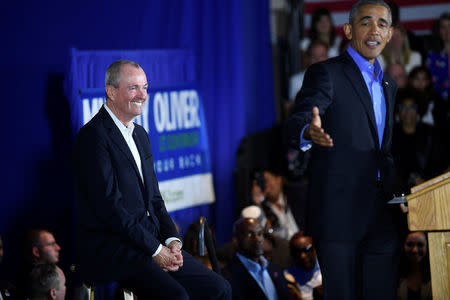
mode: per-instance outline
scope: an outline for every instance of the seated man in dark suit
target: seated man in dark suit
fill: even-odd
[[[224,276],[230,281],[233,292],[233,299],[267,299],[271,300],[276,299],[280,300],[285,299],[289,299],[289,292],[281,269],[275,265],[270,263],[263,257],[264,245],[263,227],[256,219],[248,218],[240,218],[234,225],[234,232],[238,245],[238,250],[231,263],[223,271]]]
[[[144,104],[148,97],[147,93],[148,85],[145,72],[137,63],[119,59],[108,67],[105,78],[106,103],[92,120],[81,129],[77,137],[74,153],[75,186],[77,201],[77,222],[79,270],[84,281],[93,285],[115,281],[134,292],[141,299],[227,299],[231,297],[230,285],[221,277],[203,266],[187,253],[181,250],[181,241],[175,226],[167,211],[158,186],[148,134],[144,128],[131,121],[142,112]]]

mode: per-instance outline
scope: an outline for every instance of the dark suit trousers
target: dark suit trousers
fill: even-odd
[[[140,300],[152,299],[162,299],[166,300],[171,299],[208,299],[227,300],[231,299],[232,294],[230,285],[224,278],[209,269],[200,263],[187,252],[183,251],[183,265],[177,272],[164,272],[152,259],[150,264],[143,264],[141,268],[137,270],[133,277],[119,282],[120,285],[134,292]]]
[[[398,271],[398,262],[400,246],[399,237],[392,211],[399,207],[382,204],[383,205],[366,235],[361,240],[351,241],[334,241],[319,239],[314,239],[323,278],[324,300],[366,300],[395,299]],[[378,200],[383,203],[380,191]]]

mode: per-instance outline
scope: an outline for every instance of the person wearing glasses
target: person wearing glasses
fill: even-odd
[[[285,271],[285,277],[288,281],[288,285],[293,296],[300,294],[302,300],[321,299],[322,289],[322,277],[317,257],[312,238],[303,234],[301,231],[292,236],[290,240],[290,253],[293,260],[294,264]]]
[[[41,264],[48,263],[57,264],[59,261],[59,254],[61,247],[57,243],[52,233],[44,229],[31,229],[27,234],[26,240],[27,242],[27,249],[29,257],[33,264]]]
[[[36,228],[37,229],[32,229],[26,232],[24,240],[24,263],[18,272],[16,282],[18,294],[16,299],[25,299],[29,298],[29,291],[27,286],[29,274],[34,267],[41,264],[57,264],[59,261],[59,253],[61,248],[57,243],[52,233],[46,229]]]

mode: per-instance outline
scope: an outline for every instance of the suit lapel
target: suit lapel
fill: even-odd
[[[134,158],[122,134],[104,107],[102,107],[100,111],[102,118],[104,121],[104,125],[108,130],[108,134],[110,135],[111,139],[117,147],[124,155],[128,160],[133,167],[139,179],[141,184],[143,183],[139,173],[139,171]]]
[[[362,75],[358,67],[349,54],[345,52],[344,56],[350,61],[345,64],[344,71],[345,75],[349,78],[350,83],[352,84],[354,88],[357,93],[366,113],[369,120],[371,132],[379,150],[379,141],[376,123],[372,100],[366,84]]]
[[[257,299],[267,299],[267,297],[257,282],[245,267],[244,265],[236,255],[235,254],[234,259],[239,267],[241,275],[243,276],[240,276],[243,280],[245,276],[245,282],[247,283],[247,287],[251,290],[257,294],[254,295],[256,300]]]
[[[147,155],[144,147],[143,142],[139,136],[138,136],[136,128],[133,132],[133,137],[141,159],[141,163],[142,173],[144,178],[144,182],[147,184],[151,184],[151,178],[149,177],[151,172],[152,171],[147,169],[148,167],[145,162],[147,158],[148,160],[148,155]]]

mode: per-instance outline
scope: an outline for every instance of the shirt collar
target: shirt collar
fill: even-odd
[[[105,103],[103,106],[109,114],[120,131],[130,134],[132,133],[134,129],[134,125],[133,122],[129,122],[128,126],[126,127],[115,115]]]
[[[237,256],[240,260],[250,272],[254,272],[254,273],[262,271],[266,270],[269,264],[267,260],[264,256],[260,256],[259,261],[260,259],[260,263],[258,263],[238,253],[236,253]]]
[[[374,77],[372,75],[375,70],[375,77],[377,81],[381,81],[383,76],[383,72],[380,64],[377,58],[375,61],[373,65],[367,60],[363,57],[350,46],[349,46],[347,50],[348,54],[350,55],[357,65],[360,70],[361,73],[365,73],[371,76],[369,77],[372,78]]]

